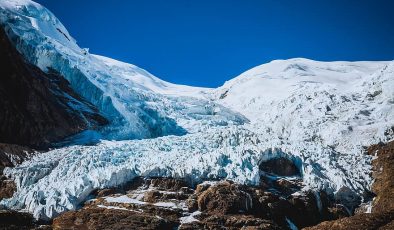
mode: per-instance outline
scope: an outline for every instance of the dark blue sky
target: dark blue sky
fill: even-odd
[[[300,57],[326,61],[335,60],[394,60],[394,0],[327,0],[323,1],[309,0],[138,0],[69,0],[65,1],[45,0],[35,0],[51,10],[63,23],[81,47],[90,47],[90,52],[110,57],[140,66],[158,77],[171,82],[191,85],[215,87],[248,69],[272,60]]]

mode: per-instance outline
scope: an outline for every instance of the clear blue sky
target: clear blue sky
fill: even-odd
[[[81,47],[90,47],[90,52],[110,57],[140,66],[158,77],[171,82],[190,85],[214,87],[222,85],[224,81],[233,78],[248,69],[272,60],[300,57],[326,61],[335,60],[394,60],[394,0],[388,0],[275,0],[103,0],[69,0],[65,1],[45,0],[35,0],[51,10],[63,23]]]

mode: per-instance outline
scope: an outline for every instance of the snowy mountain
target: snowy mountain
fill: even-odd
[[[94,106],[82,98],[71,89],[67,81],[54,71],[45,73],[35,66],[25,61],[23,56],[13,47],[3,29],[0,26],[0,61],[1,65],[0,72],[0,106],[1,110],[0,117],[0,142],[4,143],[21,145],[38,149],[46,149],[51,146],[54,142],[60,141],[67,137],[74,135],[86,129],[94,129],[107,123]],[[4,164],[0,163],[0,175]],[[6,165],[11,165],[6,158],[5,161]],[[22,153],[16,155],[27,155]]]
[[[394,62],[320,62],[304,59],[277,60],[254,68],[227,82],[221,87],[213,89],[185,86],[168,83],[133,65],[88,53],[86,49],[81,49],[56,17],[43,6],[28,0],[9,0],[0,2],[0,23],[19,52],[31,63],[47,73],[49,69],[56,70],[69,81],[72,89],[94,105],[111,123],[101,130],[84,132],[69,140],[67,146],[41,154],[14,168],[6,168],[5,174],[15,179],[18,190],[12,198],[1,201],[1,205],[14,209],[26,209],[38,218],[51,218],[67,210],[74,210],[94,189],[120,185],[138,176],[161,176],[185,178],[192,184],[208,179],[227,178],[241,183],[257,185],[263,172],[258,168],[262,162],[279,157],[289,159],[297,165],[307,189],[324,190],[330,194],[337,194],[347,189],[341,196],[357,196],[364,198],[364,192],[371,187],[371,157],[364,154],[365,146],[393,139],[394,115]],[[93,141],[99,142],[94,145],[75,145]]]

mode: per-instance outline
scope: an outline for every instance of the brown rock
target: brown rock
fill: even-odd
[[[282,198],[277,200],[267,204],[267,205],[272,216],[276,219],[283,219],[283,218],[289,211],[292,207],[290,203],[286,200]]]
[[[109,188],[105,189],[102,189],[97,191],[97,193],[96,197],[98,198],[111,195],[112,194],[114,194],[118,192],[118,190],[114,188]]]
[[[11,167],[15,166],[14,163],[20,164],[21,163],[35,153],[35,150],[34,150],[30,148],[17,145],[10,144],[0,143],[0,174],[2,174],[3,168],[7,167]]]
[[[188,195],[181,192],[172,192],[164,191],[166,192],[155,190],[151,190],[144,193],[144,200],[145,202],[154,203],[159,201],[168,200],[175,200],[179,201],[186,200],[188,197]]]
[[[152,216],[141,213],[125,210],[97,208],[89,208],[76,211],[67,212],[53,220],[53,229],[60,229],[64,230],[69,229],[95,229],[109,229],[113,230],[130,229],[154,230],[155,229],[159,230],[164,229],[173,229],[177,224],[167,219],[156,216]]]
[[[206,224],[202,222],[193,222],[189,223],[183,224],[179,226],[178,230],[197,230],[214,229],[212,228],[211,228]]]
[[[313,227],[305,229],[312,230],[338,229],[340,230],[344,229],[355,230],[363,230],[376,229],[383,230],[394,229],[394,202],[393,204],[394,196],[394,167],[391,166],[394,165],[394,141],[384,144],[380,144],[372,146],[367,150],[370,155],[375,155],[378,157],[372,162],[373,166],[373,177],[376,178],[372,188],[376,196],[373,202],[372,213],[359,213],[353,216],[340,219],[339,220],[323,222]]]
[[[293,181],[285,179],[279,179],[274,182],[274,187],[282,193],[286,195],[289,195],[301,189],[300,183],[302,182],[298,181]]]
[[[161,193],[158,191],[154,190],[152,191],[148,191],[144,193],[144,198],[143,198],[145,202],[154,203],[158,201],[161,197]]]
[[[279,201],[279,196],[270,192],[265,192],[261,193],[260,190],[257,190],[256,195],[258,197],[259,203],[268,205],[267,204]]]
[[[82,98],[72,90],[68,82],[61,76],[55,72],[49,73],[45,73],[35,66],[28,63],[24,58],[14,47],[10,42],[3,28],[0,26],[0,61],[1,65],[0,72],[0,106],[1,110],[0,115],[0,142],[15,144],[37,148],[47,148],[51,143],[62,140],[67,137],[80,132],[93,124],[99,125],[106,124],[107,120],[99,114],[98,110],[92,105]],[[70,96],[74,102],[91,109],[91,112],[80,111],[69,105]]]
[[[335,220],[347,217],[349,216],[349,214],[345,207],[342,205],[338,204],[334,207],[329,207],[328,210],[328,215],[326,219],[331,220]]]
[[[349,188],[344,186],[345,187],[341,187],[337,193],[335,194],[335,198],[336,202],[342,204],[346,205],[347,209],[348,207],[350,211],[352,214],[356,208],[361,204],[361,197],[354,192]]]
[[[201,183],[203,184],[198,184],[196,188],[195,193],[201,193],[208,189],[210,186],[211,188],[211,184],[207,183]]]
[[[376,194],[376,196],[373,202],[372,212],[383,212],[394,209],[394,166],[394,141],[393,141],[384,145],[382,144],[373,146],[368,149],[369,154],[374,155],[376,154],[377,158],[372,162],[373,166],[373,177],[376,179],[372,187],[372,191]]]
[[[312,191],[303,194],[294,196],[293,194],[288,200],[291,205],[291,207],[285,211],[285,215],[289,217],[294,224],[298,227],[302,227],[311,226],[316,224],[322,221],[322,216],[319,209],[318,210],[317,202],[316,198]]]
[[[264,219],[258,218],[248,215],[204,215],[199,218],[200,222],[194,222],[186,224],[182,224],[179,229],[181,230],[208,229],[224,229],[228,230],[243,229],[248,229],[252,230],[263,229],[270,230],[283,229],[276,224],[272,221]]]
[[[198,204],[197,197],[198,199],[197,195],[194,195],[194,194],[190,196],[186,201],[186,206],[187,206],[189,211],[192,212],[197,211],[198,209]]]
[[[32,215],[27,213],[22,213],[14,211],[4,210],[0,210],[0,229],[31,229],[36,226]]]
[[[182,187],[180,190],[181,193],[185,194],[189,194],[189,195],[194,193],[194,190],[188,187]]]
[[[199,195],[197,200],[198,204],[199,210],[214,214],[234,214],[242,212],[247,212],[253,208],[253,202],[251,194],[247,191],[243,189],[243,186],[232,183],[228,181],[224,181],[210,187]]]
[[[183,187],[187,187],[187,183],[185,181],[177,179],[169,178],[152,178],[154,179],[150,179],[150,185],[160,190],[174,191],[178,191]]]
[[[387,227],[393,224],[391,223],[394,219],[394,210],[389,212],[374,213],[368,214],[366,213],[353,216],[344,218],[334,221],[329,221],[323,222],[318,225],[313,227],[305,228],[305,230],[329,230],[333,229],[340,230],[361,230],[384,229],[391,229]]]
[[[16,186],[14,182],[11,180],[4,180],[0,178],[0,202],[3,199],[7,198],[11,198],[16,190]]]

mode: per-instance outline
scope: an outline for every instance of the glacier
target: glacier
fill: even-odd
[[[79,48],[75,41],[55,16],[47,9],[32,1],[18,0],[8,0],[1,3],[2,10],[0,16],[1,24],[5,27],[7,34],[20,53],[24,55],[28,61],[45,71],[49,70],[58,72],[68,80],[74,90],[98,108],[104,116],[110,120],[112,125],[101,131],[102,138],[116,140],[149,138],[168,135],[180,135],[190,132],[197,132],[204,127],[210,126],[225,125],[229,123],[241,124],[247,121],[243,116],[217,104],[202,99],[196,95],[203,95],[205,89],[201,88],[177,85],[165,82],[155,77],[146,71],[130,64],[123,63],[104,57],[89,54],[86,49]]]
[[[17,191],[12,198],[1,201],[0,205],[13,209],[30,211],[37,218],[50,219],[65,211],[77,209],[93,190],[120,185],[138,176],[158,176],[184,178],[191,184],[213,179],[229,179],[243,184],[258,185],[263,172],[259,168],[260,163],[278,157],[284,157],[295,161],[301,172],[303,182],[309,189],[324,190],[333,195],[345,186],[361,197],[372,185],[371,168],[372,157],[365,154],[365,147],[394,139],[394,61],[368,62],[321,62],[300,58],[273,61],[254,68],[214,89],[178,85],[163,81],[139,67],[97,55],[90,54],[87,49],[80,48],[58,19],[46,8],[29,0],[9,0],[0,2],[0,23],[5,29],[10,39],[27,60],[45,71],[57,71],[69,81],[73,89],[97,107],[111,123],[106,128],[85,133],[88,137],[98,135],[96,144],[84,145],[84,138],[79,136],[69,141],[68,145],[40,154],[13,168],[6,168],[4,173],[16,181]]]

